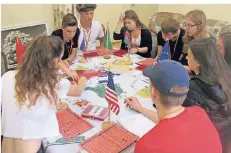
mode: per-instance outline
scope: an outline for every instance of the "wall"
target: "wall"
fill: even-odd
[[[95,9],[94,19],[104,24],[106,24],[106,22],[109,22],[110,31],[114,31],[116,27],[117,23],[119,19],[120,14],[126,12],[124,11],[129,10],[131,9],[131,5],[129,4],[124,5],[120,4],[98,4],[97,7],[96,11]],[[135,4],[133,8],[135,10],[139,17],[142,22],[146,25],[148,25],[151,15],[158,11],[158,5],[156,4]]]
[[[49,4],[2,4],[1,14],[2,18],[1,23],[2,27],[16,25],[20,24],[24,24],[42,21],[47,21],[48,23],[48,29],[50,34],[54,30],[53,11],[53,5]],[[98,4],[94,16],[94,20],[96,20],[105,25],[108,21],[111,33],[114,31],[118,21],[120,14],[125,11],[131,9],[131,5],[129,4]],[[140,19],[144,24],[148,25],[149,20],[151,15],[158,11],[158,5],[156,4],[143,5],[141,4],[135,4],[133,8],[137,13],[140,18]]]
[[[189,4],[191,5],[187,4],[167,4],[169,5],[160,4],[159,7],[159,12],[173,12],[177,13],[186,14],[191,10],[196,9],[200,9],[204,11],[207,17],[208,18],[213,19],[217,19],[225,21],[231,22],[231,19],[229,14],[231,14],[231,4],[193,4],[195,5]]]
[[[94,14],[94,20],[96,20],[103,24],[106,24],[106,22],[109,22],[109,28],[111,35],[111,39],[112,37],[113,32],[115,29],[121,13],[123,13],[127,10],[129,10],[131,9],[131,5],[129,4],[124,5],[120,4],[98,4]],[[139,17],[142,22],[146,25],[148,25],[151,15],[158,11],[158,5],[156,4],[151,4],[147,5],[141,4],[135,4],[133,7],[134,11],[135,10]],[[112,41],[114,41],[113,38]]]
[[[134,8],[134,10],[137,14],[142,22],[147,26],[148,26],[151,16],[155,13],[158,12],[158,4],[135,4],[133,8]]]
[[[54,28],[53,18],[53,14],[52,5],[48,4],[45,5],[41,4],[2,4],[1,7],[1,27],[10,26],[21,24],[25,24],[37,22],[42,22],[47,21],[48,23],[48,32],[51,33]]]
[[[48,21],[48,26],[50,34],[54,29],[53,12],[52,8],[53,8],[51,4],[11,4],[1,4],[1,18],[2,16],[1,25],[2,27],[7,26],[30,23],[34,22],[43,21]],[[159,11],[175,12],[185,14],[189,11],[193,9],[199,9],[203,10],[206,14],[208,18],[218,19],[231,22],[231,18],[227,15],[231,13],[231,4],[221,5],[215,4],[217,5],[209,4],[189,5],[185,4],[181,5],[175,4],[170,5],[170,4],[166,5],[162,4],[158,5],[159,4],[135,4],[133,8],[136,11],[142,22],[147,25],[149,21],[151,15]],[[119,19],[120,13],[132,8],[131,5],[127,4],[126,5],[118,4],[99,4],[95,12],[95,19],[105,24],[106,20],[109,24],[111,33],[113,32]],[[216,14],[214,10],[216,10]]]
[[[113,32],[115,29],[121,13],[127,11],[125,10],[131,9],[131,5],[127,4],[126,5],[118,4],[97,4],[97,7],[94,13],[94,20],[98,21],[102,24],[106,25],[107,21],[109,24],[109,28],[111,36],[112,39],[112,36]]]

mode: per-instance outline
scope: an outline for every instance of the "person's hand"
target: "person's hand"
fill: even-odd
[[[125,102],[133,109],[137,111],[141,110],[139,109],[142,108],[142,107],[137,98],[135,97],[129,97],[125,99]]]
[[[157,62],[157,58],[154,58],[153,62],[154,66]]]
[[[73,81],[77,82],[79,78],[79,77],[76,71],[70,70],[67,74],[68,76],[72,78]]]
[[[69,63],[67,59],[66,59],[62,61],[67,67],[69,67]]]
[[[81,76],[78,81],[78,84],[83,83],[81,84],[86,84],[87,82],[87,78],[83,76]]]
[[[138,52],[138,49],[136,48],[132,48],[127,51],[131,54],[134,54]]]
[[[119,19],[119,22],[123,23],[125,16],[124,12],[123,14],[122,12]]]

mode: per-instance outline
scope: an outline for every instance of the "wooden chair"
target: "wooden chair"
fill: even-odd
[[[6,72],[12,70],[16,70],[17,68],[17,64],[11,65],[11,67],[8,61],[8,59],[6,55],[2,50],[1,52],[1,76]]]
[[[2,50],[1,52],[1,76],[6,72],[7,72],[9,68],[8,67],[9,63],[8,65],[8,62],[7,58],[4,52]]]

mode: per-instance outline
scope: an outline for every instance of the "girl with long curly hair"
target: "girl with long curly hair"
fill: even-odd
[[[77,85],[71,84],[69,80],[57,77],[57,73],[58,63],[63,55],[64,49],[63,41],[57,37],[53,36],[40,36],[31,42],[26,48],[22,62],[17,71],[9,71],[2,76],[2,134],[4,137],[2,147],[3,152],[12,153],[33,153],[37,152],[41,144],[41,139],[60,135],[59,128],[56,116],[56,105],[59,104],[58,99],[63,96],[80,96],[84,88],[86,82],[86,78],[80,78]]]

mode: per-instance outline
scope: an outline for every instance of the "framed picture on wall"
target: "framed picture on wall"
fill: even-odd
[[[48,34],[48,26],[47,22],[35,22],[37,23],[32,23],[17,25],[2,27],[1,32],[1,46],[2,58],[1,67],[2,73],[8,70],[9,69],[14,69],[17,67],[16,48],[16,38],[18,37],[20,40],[22,44],[26,44],[28,42],[32,39],[42,34]]]

